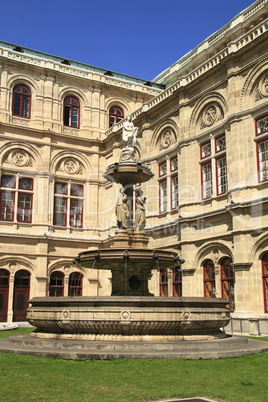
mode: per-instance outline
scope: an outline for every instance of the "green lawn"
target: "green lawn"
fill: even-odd
[[[69,361],[34,357],[10,354],[0,354],[0,401],[56,401],[133,402],[155,400],[163,398],[182,398],[200,396],[218,399],[226,401],[250,401],[263,402],[267,400],[267,392],[268,352],[245,357],[230,359],[189,361],[181,360],[133,360],[111,361]],[[23,328],[10,331],[0,331],[0,337],[30,332],[30,329]]]

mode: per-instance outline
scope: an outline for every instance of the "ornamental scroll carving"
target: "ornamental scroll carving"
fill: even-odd
[[[203,128],[209,127],[211,126],[224,117],[223,112],[221,106],[216,102],[212,102],[214,103],[209,103],[203,110],[201,113],[201,117],[200,126],[201,130]]]
[[[174,144],[176,140],[174,132],[169,128],[163,130],[160,136],[160,144],[159,146],[160,150],[169,148],[172,144]]]
[[[258,85],[257,88],[255,96],[255,101],[257,101],[266,97],[268,97],[268,73],[265,74],[260,80]]]

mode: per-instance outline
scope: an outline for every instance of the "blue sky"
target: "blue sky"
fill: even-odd
[[[0,40],[59,56],[65,58],[148,80],[152,79],[209,36],[230,21],[233,17],[253,3],[252,0],[126,0],[23,0],[3,0],[1,6]]]

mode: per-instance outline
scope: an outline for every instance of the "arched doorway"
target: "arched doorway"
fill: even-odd
[[[30,273],[25,270],[20,270],[16,272],[14,280],[14,292],[13,315],[13,321],[25,321],[27,312],[28,304],[30,289]]]
[[[234,290],[234,270],[231,264],[233,262],[232,261],[228,256],[221,261],[221,279],[222,297],[226,299],[229,303],[229,307],[231,311],[235,311]]]
[[[10,274],[7,270],[3,269],[0,269],[0,322],[6,322],[7,320],[8,303],[9,287],[9,280]]]

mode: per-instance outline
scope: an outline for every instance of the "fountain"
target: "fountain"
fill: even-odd
[[[112,292],[110,297],[79,297],[33,298],[30,302],[31,306],[28,310],[27,320],[38,329],[32,335],[39,338],[76,339],[92,341],[134,342],[139,341],[145,342],[191,340],[203,340],[225,338],[226,334],[221,329],[229,323],[230,315],[225,299],[203,298],[155,297],[149,290],[148,283],[152,275],[152,271],[161,269],[180,270],[183,261],[174,250],[155,250],[148,247],[149,239],[144,233],[145,219],[145,207],[146,199],[140,190],[135,198],[136,206],[134,215],[133,196],[133,188],[137,183],[141,184],[151,179],[153,175],[148,166],[135,160],[134,155],[137,133],[137,129],[133,124],[131,117],[127,116],[123,129],[123,136],[124,147],[121,153],[120,161],[109,166],[104,175],[106,179],[121,185],[120,198],[116,206],[117,230],[114,237],[105,243],[101,248],[80,253],[74,260],[74,264],[89,269],[101,269],[110,270],[112,274]]]
[[[149,358],[166,359],[183,358],[188,359],[228,357],[235,357],[267,350],[266,343],[249,340],[244,337],[227,336],[223,330],[230,320],[230,312],[226,305],[226,300],[217,298],[187,297],[156,297],[150,292],[148,284],[154,270],[181,270],[183,262],[175,250],[149,249],[149,239],[145,233],[145,207],[146,199],[140,190],[135,198],[135,214],[133,204],[133,185],[143,183],[151,179],[153,175],[148,166],[134,160],[134,155],[137,131],[132,122],[131,117],[127,116],[123,130],[123,139],[124,145],[119,162],[108,166],[104,175],[106,179],[121,185],[120,196],[115,211],[117,219],[117,230],[114,237],[101,244],[98,249],[82,252],[74,259],[73,263],[88,269],[109,270],[112,275],[112,289],[111,296],[47,297],[36,297],[31,299],[27,315],[28,322],[37,328],[30,335],[17,335],[0,341],[0,352],[8,352],[67,359],[104,359],[109,360],[127,358]]]

